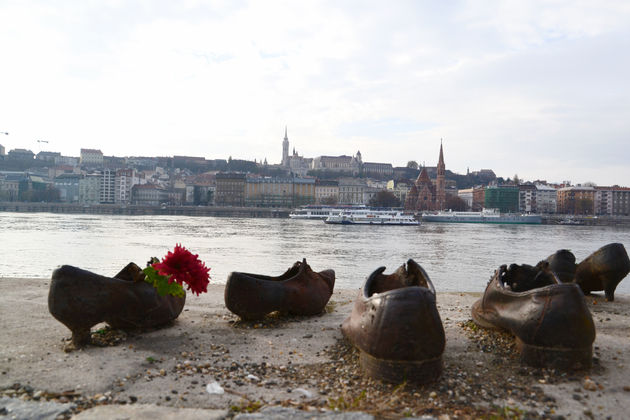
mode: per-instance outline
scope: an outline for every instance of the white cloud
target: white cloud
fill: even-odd
[[[626,148],[630,123],[629,60],[624,53],[630,44],[629,7],[625,2],[448,2],[444,4],[361,2],[85,2],[10,1],[0,4],[0,38],[12,41],[0,43],[0,116],[0,130],[12,133],[1,141],[8,147],[38,148],[35,139],[47,138],[50,149],[77,156],[80,147],[99,147],[107,154],[198,155],[210,158],[238,157],[279,162],[284,124],[289,126],[290,145],[306,156],[362,152],[364,160],[403,164],[411,158],[434,166],[441,136],[444,140],[447,168],[456,170],[491,168],[504,177],[518,173],[521,178],[628,184],[630,173]]]

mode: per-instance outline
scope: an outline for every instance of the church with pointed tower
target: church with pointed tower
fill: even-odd
[[[439,158],[437,166],[437,174],[435,183],[432,182],[425,167],[423,167],[418,177],[412,186],[407,195],[405,202],[405,210],[412,211],[427,211],[444,210],[446,205],[446,191],[445,168],[442,143],[441,141],[440,147]]]
[[[285,135],[282,144],[282,155],[281,166],[286,167],[290,166],[289,165],[289,144],[287,128],[285,125]]]
[[[281,167],[298,176],[306,176],[308,171],[311,169],[313,158],[305,158],[299,155],[294,146],[292,154],[289,154],[289,143],[287,127],[285,125],[285,133],[282,144],[282,154]]]

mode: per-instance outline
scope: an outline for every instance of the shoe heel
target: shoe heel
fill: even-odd
[[[410,382],[418,384],[423,384],[433,382],[437,380],[441,374],[442,370],[442,359],[441,355],[435,358],[421,361],[402,361],[378,359],[362,351],[360,353],[360,364],[362,369],[365,373],[369,377],[387,382],[394,383]]]
[[[518,338],[516,338],[517,346],[521,354],[521,360],[526,364],[537,367],[551,367],[566,370],[579,370],[591,368],[592,363],[592,346],[584,348],[572,349],[568,349],[544,347],[527,344]]]

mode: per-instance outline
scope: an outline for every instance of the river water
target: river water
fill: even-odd
[[[0,277],[20,277],[49,278],[55,267],[64,264],[73,265],[111,277],[131,260],[142,266],[151,256],[162,257],[178,242],[196,254],[211,268],[211,283],[224,283],[232,270],[278,275],[304,257],[315,271],[331,268],[337,272],[336,288],[359,288],[370,273],[380,266],[386,266],[388,274],[411,257],[424,267],[438,291],[483,291],[494,270],[502,264],[517,263],[535,264],[562,247],[571,250],[580,261],[606,243],[621,242],[628,248],[630,244],[630,229],[586,226],[449,224],[425,223],[419,226],[359,226],[327,225],[320,221],[281,219],[155,216],[76,215],[40,213],[0,213]],[[618,293],[630,294],[630,279],[626,278],[618,287]]]

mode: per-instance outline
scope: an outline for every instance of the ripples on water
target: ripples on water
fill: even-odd
[[[388,274],[411,257],[420,263],[429,274],[438,291],[483,291],[490,276],[499,265],[512,262],[533,264],[562,248],[570,249],[579,261],[609,242],[622,242],[627,248],[630,244],[630,230],[607,227],[529,225],[425,224],[418,226],[353,226],[327,225],[320,221],[172,216],[135,216],[65,215],[42,213],[0,213],[0,277],[26,277],[49,278],[54,268],[62,264],[71,264],[105,275],[113,275],[131,260],[142,266],[151,256],[162,257],[179,242],[211,266],[212,283],[224,283],[230,271],[244,271],[274,275],[281,274],[295,262],[305,257],[314,270],[333,268],[337,275],[336,286],[340,288],[359,288],[372,270],[386,265]],[[625,279],[618,288],[619,293],[630,293],[630,280]]]

